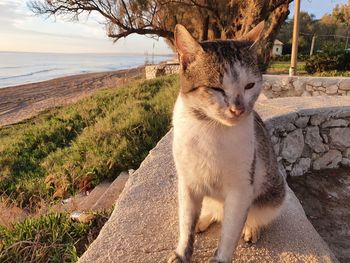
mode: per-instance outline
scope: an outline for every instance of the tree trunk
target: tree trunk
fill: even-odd
[[[273,11],[270,17],[271,17],[271,23],[262,40],[261,40],[259,52],[258,51],[259,57],[258,56],[260,68],[264,73],[267,70],[271,56],[272,49],[274,44],[274,41],[283,23],[288,16],[289,14],[288,3],[282,5]]]
[[[208,40],[208,36],[209,24],[209,17],[208,14],[203,22],[203,27],[202,32],[201,41],[205,41]]]

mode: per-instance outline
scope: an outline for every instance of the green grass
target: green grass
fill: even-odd
[[[76,104],[49,111],[28,121],[0,129],[0,191],[3,195],[22,207],[33,208],[43,199],[49,201],[72,194],[88,185],[93,186],[104,180],[112,180],[122,171],[132,168],[137,168],[148,153],[168,130],[170,126],[172,109],[178,90],[179,85],[177,76],[168,76],[149,81],[139,80],[122,87],[100,91]]]
[[[271,62],[269,67],[267,71],[268,74],[288,74],[289,72],[290,62],[286,62],[274,61],[275,62]],[[333,70],[335,71],[328,71],[320,73],[316,73],[310,76],[329,77],[350,77],[350,71],[339,71]],[[298,62],[297,67],[298,74],[304,75],[308,75],[308,74],[305,69],[306,62]]]
[[[267,73],[275,73],[288,74],[290,66],[290,62],[271,62],[267,71],[269,72]],[[303,73],[305,72],[305,62],[299,62],[297,65],[297,71]]]
[[[92,241],[96,238],[99,231],[107,220],[111,211],[97,214],[94,219],[87,224],[73,222],[66,213],[55,214],[51,214],[35,219],[27,219],[20,223],[14,224],[12,228],[8,229],[0,226],[0,262],[5,263],[22,262],[31,263],[48,262],[52,263],[59,262],[76,262]]]

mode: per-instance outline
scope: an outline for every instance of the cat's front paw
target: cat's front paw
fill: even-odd
[[[180,256],[174,251],[169,255],[167,263],[186,263],[186,261],[182,260]]]
[[[231,260],[220,260],[218,257],[218,251],[217,249],[214,253],[214,256],[207,262],[210,263],[231,263]]]
[[[208,262],[209,263],[231,263],[231,261],[223,261],[215,257],[211,258]]]

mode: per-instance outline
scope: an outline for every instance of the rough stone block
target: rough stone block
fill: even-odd
[[[330,142],[331,146],[341,149],[344,149],[350,147],[350,128],[331,128],[330,131],[329,138],[330,136]]]
[[[315,90],[313,86],[309,84],[307,84],[306,87],[306,91],[307,91],[311,92]]]
[[[316,170],[332,168],[337,168],[342,160],[342,156],[340,151],[336,150],[330,150],[319,158],[314,161],[313,164],[313,169]]]
[[[324,87],[316,87],[315,89],[318,91],[322,92],[326,92],[326,88]]]
[[[327,118],[326,116],[319,114],[311,116],[310,121],[311,125],[315,125],[315,126],[319,125],[324,122]]]
[[[298,79],[297,80],[293,82],[293,85],[296,92],[302,94],[305,89],[306,84],[304,83],[306,82]]]
[[[344,166],[345,166],[349,167],[350,165],[350,159],[348,158],[342,158],[341,164]]]
[[[342,80],[341,80],[339,84],[339,89],[342,90],[348,90],[346,91],[350,90],[350,78]]]
[[[347,148],[344,152],[344,157],[349,158],[350,158],[350,148]]]
[[[338,88],[338,86],[336,85],[332,85],[326,88],[326,94],[331,95],[337,94]]]
[[[277,92],[281,92],[282,90],[282,89],[281,85],[277,84],[273,84],[272,87],[272,91]]]
[[[319,128],[318,126],[314,126],[312,127],[308,127],[306,128],[305,143],[312,149],[317,153],[321,153],[326,151],[326,148],[320,135]]]
[[[320,79],[316,78],[314,80],[313,78],[310,82],[309,80],[309,84],[313,86],[314,87],[318,87],[322,86],[322,81]]]
[[[310,117],[308,116],[301,116],[303,117],[299,117],[295,122],[295,125],[300,128],[305,128],[307,125],[309,121]]]
[[[295,125],[291,123],[287,123],[284,127],[285,131],[290,132],[295,130],[296,128],[296,126]]]
[[[322,128],[333,127],[347,127],[349,123],[349,121],[341,119],[333,119],[329,120],[325,122],[321,125]]]
[[[292,176],[300,176],[309,171],[311,163],[311,159],[309,158],[301,158],[294,166],[290,174]]]
[[[301,155],[303,151],[304,145],[304,137],[301,129],[298,129],[288,134],[283,140],[282,145],[281,156],[290,163],[294,163]]]
[[[266,90],[270,90],[272,86],[268,81],[265,81],[263,85],[264,89]]]

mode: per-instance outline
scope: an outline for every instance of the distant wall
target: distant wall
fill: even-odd
[[[160,76],[172,74],[180,72],[179,71],[180,67],[178,63],[162,63],[160,64],[150,65],[146,65],[145,67],[145,71],[146,79],[152,79]]]
[[[263,92],[267,98],[290,97],[326,96],[350,96],[350,78],[336,77],[308,77],[304,76],[290,77],[287,75],[263,75],[264,88]],[[146,78],[151,79],[159,76],[178,73],[180,68],[178,63],[164,63],[157,65],[147,65],[145,68]]]
[[[306,77],[304,76],[290,77],[287,75],[263,75],[264,85],[264,89],[263,93],[269,98],[285,97],[298,96],[350,96],[350,78],[336,77]]]

